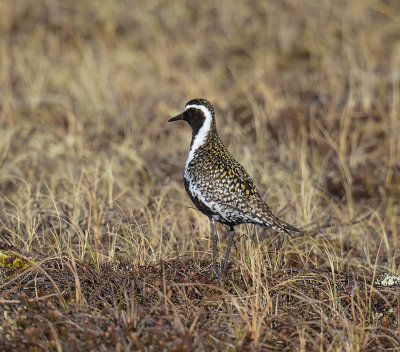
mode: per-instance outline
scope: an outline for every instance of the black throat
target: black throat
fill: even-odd
[[[186,119],[187,123],[188,122],[192,129],[192,143],[193,141],[193,140],[203,125],[205,121],[205,117],[203,113],[200,111],[195,111],[197,112],[187,114]]]

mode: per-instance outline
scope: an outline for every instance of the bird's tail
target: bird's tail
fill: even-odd
[[[285,231],[301,232],[302,232],[302,231],[295,227],[283,221],[281,222],[284,224],[282,224]]]
[[[291,235],[292,234],[288,231],[297,232],[302,232],[302,231],[295,227],[280,219],[275,216],[269,211],[268,212],[268,217],[264,217],[262,224],[256,223],[256,222],[254,223],[260,226],[264,226],[269,227],[280,232],[284,232],[289,235]]]
[[[295,227],[289,224],[282,220],[278,219],[277,218],[279,226],[273,228],[281,232],[283,232],[289,235],[289,236],[293,236],[292,235],[289,231],[296,232],[302,232],[302,231]]]

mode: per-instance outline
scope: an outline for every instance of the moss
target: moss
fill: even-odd
[[[0,249],[0,268],[5,269],[7,269],[7,276],[8,278],[12,276],[17,272],[26,268],[29,266],[28,260],[21,255],[13,251]]]

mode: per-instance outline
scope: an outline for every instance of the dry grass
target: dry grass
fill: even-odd
[[[400,276],[400,8],[396,0],[306,1],[169,2],[160,0],[139,2],[117,1],[24,1],[0,1],[0,97],[0,348],[7,350],[135,350],[254,350],[361,351],[400,348],[400,306],[397,289],[376,284],[384,273]],[[251,226],[241,226],[229,271],[222,283],[212,277],[208,219],[193,208],[180,180],[190,140],[189,126],[166,124],[167,119],[180,111],[187,100],[196,97],[205,97],[216,105],[219,134],[235,157],[246,167],[270,205],[283,219],[306,229],[302,235],[286,240],[283,252],[276,251],[276,233]],[[219,226],[221,252],[226,247],[226,230]]]

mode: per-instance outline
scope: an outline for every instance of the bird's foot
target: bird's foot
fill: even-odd
[[[228,265],[228,262],[226,261],[225,260],[222,266],[222,271],[224,274]]]
[[[223,270],[221,271],[219,267],[220,267],[219,263],[215,262],[213,264],[213,272],[215,276],[217,279],[221,279],[223,276]]]

